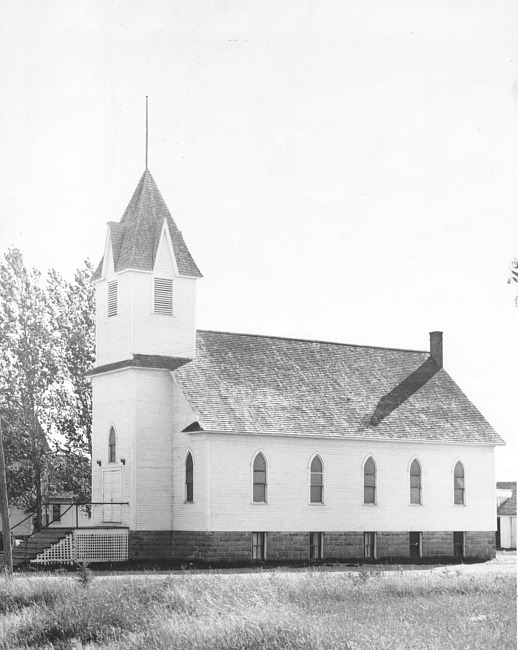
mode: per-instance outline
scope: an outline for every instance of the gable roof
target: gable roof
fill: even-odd
[[[371,419],[382,400],[417,370],[428,363],[428,352],[382,348],[201,330],[197,334],[197,355],[195,359],[173,371],[173,375],[196,415],[201,427],[205,430],[262,434],[283,434],[370,438],[380,440],[404,440],[476,444],[504,444],[499,436],[444,370],[439,368],[414,392],[410,391],[374,425]]]
[[[500,504],[497,509],[497,515],[517,515],[516,490],[516,482],[497,482],[497,489],[512,490],[512,496]]]
[[[109,222],[108,226],[110,231],[115,271],[130,269],[153,271],[154,264],[162,228],[165,222],[170,234],[179,273],[186,276],[201,277],[201,274],[188,249],[150,172],[146,169],[142,175],[130,201],[119,223]],[[96,280],[101,277],[103,260],[102,259],[91,279]]]

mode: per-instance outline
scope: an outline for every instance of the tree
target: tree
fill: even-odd
[[[0,415],[0,516],[2,521],[1,540],[1,549],[4,554],[4,568],[8,579],[12,579],[13,566],[10,522],[8,500],[6,477],[6,472],[2,426],[2,419]]]
[[[49,271],[48,290],[52,314],[51,319],[55,343],[58,350],[56,379],[47,393],[45,416],[48,430],[52,432],[55,452],[50,470],[50,481],[55,491],[72,493],[81,500],[90,500],[90,473],[92,410],[92,386],[85,376],[94,363],[94,293],[90,281],[93,270],[89,261],[85,261],[83,267],[77,270],[73,282],[68,282],[56,271]]]
[[[88,261],[76,273],[73,281],[69,282],[55,271],[50,271],[45,286],[39,272],[26,270],[20,250],[10,249],[0,267],[0,413],[4,420],[5,447],[10,503],[37,511],[36,525],[41,526],[41,504],[52,494],[67,492],[86,502],[90,498],[91,416],[91,387],[85,376],[94,360],[94,311],[93,290],[88,280],[93,270]]]
[[[11,500],[18,504],[38,509],[36,525],[41,526],[41,506],[43,499],[43,485],[45,462],[49,449],[40,421],[44,410],[45,395],[55,376],[57,367],[57,351],[53,339],[51,325],[51,313],[48,296],[41,286],[41,275],[35,270],[30,271],[25,268],[20,250],[10,249],[0,267],[0,411],[6,423],[6,459],[8,466],[8,481]]]

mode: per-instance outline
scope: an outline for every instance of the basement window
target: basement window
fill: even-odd
[[[154,312],[158,314],[171,315],[173,314],[173,283],[172,279],[158,278],[154,278]]]
[[[108,282],[108,317],[116,316],[118,312],[117,287],[117,281],[116,280]]]
[[[375,559],[376,555],[376,532],[364,532],[364,558]]]
[[[323,533],[319,532],[311,532],[310,535],[310,559],[323,559]]]
[[[413,532],[413,531],[409,533],[409,544],[410,546],[409,551],[410,557],[418,557],[416,558],[422,557],[422,532]]]
[[[453,531],[453,537],[454,557],[464,557],[464,542],[465,544],[464,532]]]
[[[252,532],[252,560],[265,560],[265,532]]]

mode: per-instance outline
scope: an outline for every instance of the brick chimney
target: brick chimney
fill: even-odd
[[[443,368],[443,333],[439,331],[430,332],[430,358],[436,363],[439,368]]]

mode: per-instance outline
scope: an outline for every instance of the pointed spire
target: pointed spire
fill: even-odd
[[[146,96],[146,129],[145,150],[145,170],[148,170],[148,96]]]
[[[190,277],[201,277],[201,274],[191,255],[149,170],[146,169],[142,175],[130,201],[119,223],[109,222],[115,268],[116,272],[128,269],[135,269],[152,271],[162,229],[165,221],[170,234],[179,274]],[[95,280],[101,276],[102,263],[91,278]]]

